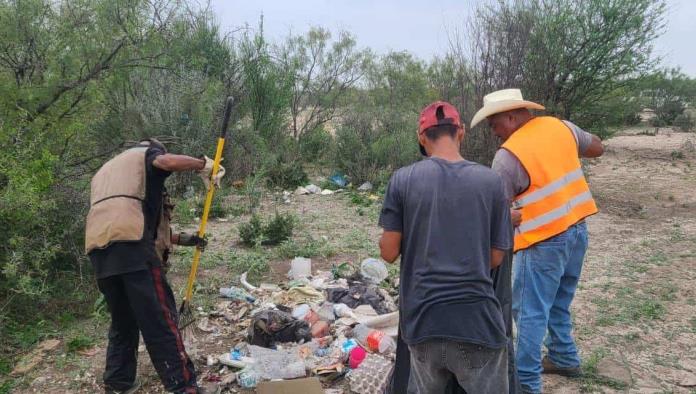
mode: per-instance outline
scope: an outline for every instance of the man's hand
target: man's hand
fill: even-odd
[[[204,238],[202,238],[195,234],[179,233],[178,240],[177,244],[183,246],[198,246],[202,251],[207,245],[207,240]]]
[[[520,210],[511,209],[511,219],[513,226],[513,227],[517,227],[521,224],[522,220],[522,215]]]
[[[210,180],[213,169],[214,164],[214,160],[213,160],[206,156],[203,157],[205,164],[203,168],[197,172],[205,184],[206,189],[209,189],[210,185]],[[225,168],[220,164],[218,171],[213,181],[214,186],[220,187],[220,182],[221,178],[225,175]]]

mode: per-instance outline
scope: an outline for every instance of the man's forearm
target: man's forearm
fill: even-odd
[[[153,165],[158,168],[163,170],[173,172],[196,171],[201,171],[205,166],[206,160],[185,155],[167,154],[169,153],[157,156],[153,162]]]

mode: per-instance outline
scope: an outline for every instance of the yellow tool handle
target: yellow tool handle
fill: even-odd
[[[228,97],[226,101],[225,110],[223,117],[220,135],[217,142],[217,146],[212,171],[210,177],[209,187],[207,193],[203,213],[199,227],[198,234],[200,238],[204,238],[206,229],[209,213],[213,198],[215,189],[214,180],[218,173],[219,169],[226,136],[230,120],[234,101],[232,97]],[[182,307],[189,302],[192,296],[193,288],[202,251],[200,247],[196,246],[194,253],[192,265],[188,278],[185,295],[182,303]]]
[[[215,186],[213,180],[218,173],[224,145],[225,139],[223,138],[218,138],[217,147],[212,171],[211,175],[211,179],[207,193],[202,216],[198,231],[198,236],[202,239],[205,235],[209,213],[213,198],[215,189]],[[196,276],[201,254],[201,248],[197,246],[195,249],[194,253],[192,266],[189,274],[184,298],[184,302],[191,300],[193,286]]]

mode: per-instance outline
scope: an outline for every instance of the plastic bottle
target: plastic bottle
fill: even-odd
[[[358,324],[353,330],[354,337],[362,346],[371,351],[385,354],[396,350],[396,344],[392,338],[381,331],[370,328],[363,324]]]
[[[243,289],[236,287],[230,287],[228,288],[220,288],[219,291],[221,296],[232,299],[236,300],[245,301],[251,303],[253,303],[257,300]]]

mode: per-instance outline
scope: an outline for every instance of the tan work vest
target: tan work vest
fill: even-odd
[[[140,241],[144,238],[145,224],[143,205],[146,188],[146,177],[145,156],[148,146],[140,146],[126,150],[104,164],[93,177],[91,183],[90,208],[86,221],[85,250],[87,254],[95,249],[103,249],[116,242]]]
[[[571,130],[559,119],[547,116],[532,119],[512,134],[502,146],[516,156],[529,175],[530,181],[529,189],[514,198],[513,208],[521,210],[522,222],[515,230],[514,247],[515,252],[529,247],[563,232],[586,217],[599,212],[584,176],[578,154],[577,144]]]

